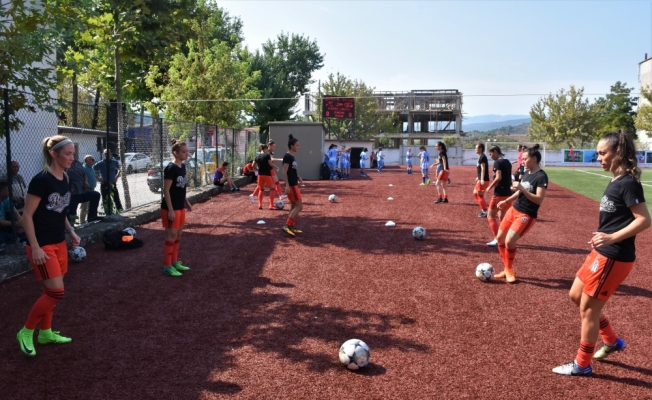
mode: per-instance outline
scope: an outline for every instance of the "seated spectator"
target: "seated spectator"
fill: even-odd
[[[230,192],[240,191],[240,189],[236,187],[232,180],[228,174],[227,168],[229,164],[227,161],[223,162],[221,167],[216,169],[213,178],[213,184],[217,186],[222,186],[227,182],[231,188]]]
[[[11,210],[10,206],[9,191],[7,181],[0,181],[0,244],[7,244],[15,241],[15,237],[12,228],[12,221],[15,221],[16,230],[19,238],[24,239],[25,235],[21,223],[21,216],[15,207]]]
[[[250,183],[255,181],[258,174],[253,160],[249,160],[243,169],[242,172],[243,175],[250,177]]]

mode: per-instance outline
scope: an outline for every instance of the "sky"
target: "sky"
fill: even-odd
[[[543,96],[572,86],[583,87],[589,98],[604,96],[616,81],[624,82],[638,93],[638,65],[646,56],[652,57],[652,0],[630,1],[359,1],[218,1],[229,13],[242,19],[246,46],[253,51],[282,32],[300,34],[316,40],[324,56],[324,67],[313,75],[316,80],[325,80],[329,74],[338,72],[352,79],[360,80],[380,91],[406,91],[418,89],[457,89],[463,93],[463,111],[466,116],[493,114],[527,115],[532,105]],[[310,91],[317,92],[317,82]]]

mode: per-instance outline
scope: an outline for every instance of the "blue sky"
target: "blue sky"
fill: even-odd
[[[605,94],[616,81],[621,81],[638,90],[638,63],[643,61],[645,53],[652,58],[652,2],[648,0],[634,1],[295,1],[238,1],[218,1],[220,6],[243,20],[245,43],[252,51],[282,31],[301,34],[316,40],[325,56],[324,67],[314,75],[315,79],[325,79],[329,73],[339,72],[353,79],[359,79],[378,90],[457,89],[464,93],[464,113],[469,116],[488,114],[526,114],[540,96],[483,97],[478,95],[546,94],[573,86],[584,87],[587,94]]]

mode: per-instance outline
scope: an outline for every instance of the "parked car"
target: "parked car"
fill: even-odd
[[[150,157],[144,154],[140,153],[125,153],[125,164],[126,172],[129,173],[137,172],[140,170],[146,170],[151,161]]]
[[[150,163],[147,172],[147,184],[150,191],[156,193],[162,189],[163,185],[163,171],[167,165],[174,161],[170,160],[165,160],[161,163]],[[194,160],[188,160],[185,162],[186,166],[186,174],[188,182],[188,187],[193,187],[197,186],[195,182],[195,169],[196,171]]]

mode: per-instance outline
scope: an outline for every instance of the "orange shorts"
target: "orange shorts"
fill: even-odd
[[[42,246],[41,248],[49,258],[46,261],[45,265],[37,265],[33,262],[32,255],[32,248],[28,245],[26,245],[26,251],[28,259],[32,266],[36,275],[38,281],[50,279],[65,275],[67,273],[68,265],[68,251],[66,242],[64,241],[57,244],[53,244]]]
[[[264,190],[265,186],[272,188],[275,186],[274,183],[272,176],[262,175],[258,175],[258,187],[262,190]]]
[[[583,293],[587,294],[588,296],[602,300],[608,300],[615,291],[619,285],[628,275],[632,269],[634,262],[623,262],[610,259],[600,254],[594,249],[587,257],[582,265],[576,275],[584,284]]]
[[[485,181],[483,185],[481,184],[479,180],[475,183],[474,191],[479,192],[485,192],[490,183],[491,182]]]
[[[449,172],[451,171],[441,170],[437,176],[437,179],[443,183],[446,183],[449,175]]]
[[[294,202],[301,201],[302,199],[301,192],[300,194],[299,186],[289,186],[290,191],[289,189],[288,199],[290,202]]]
[[[277,174],[276,173],[274,169],[273,168],[270,172],[272,177],[276,177]]]
[[[174,221],[169,221],[168,216],[169,211],[165,209],[161,209],[162,224],[164,228],[180,228],[184,226],[185,222],[186,211],[185,209],[177,210],[173,210],[175,217]]]
[[[536,221],[536,219],[531,217],[526,214],[522,213],[511,207],[510,207],[507,212],[502,221],[499,228],[501,231],[506,233],[510,230],[515,231],[521,238],[532,228]]]
[[[489,208],[490,209],[498,209],[498,203],[502,201],[506,200],[511,196],[492,196],[490,201]],[[508,208],[511,207],[511,203],[512,202],[508,203]]]

